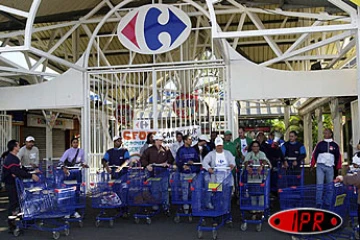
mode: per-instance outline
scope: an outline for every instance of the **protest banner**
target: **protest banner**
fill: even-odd
[[[200,126],[192,126],[173,128],[153,130],[135,130],[131,129],[122,131],[123,145],[124,148],[127,148],[130,154],[139,154],[141,147],[145,144],[148,133],[160,134],[164,137],[163,146],[171,146],[176,140],[176,132],[180,132],[184,135],[189,134],[191,135],[193,140],[193,144],[196,144],[198,140],[198,136],[200,135]]]

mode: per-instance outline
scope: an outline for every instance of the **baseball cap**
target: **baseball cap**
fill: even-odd
[[[118,140],[118,139],[122,139],[122,137],[120,136],[114,136],[113,139],[114,142]]]
[[[153,138],[153,140],[164,140],[163,136],[160,134],[155,134]]]
[[[357,154],[355,154],[352,159],[352,163],[358,165],[360,165],[360,156],[359,158]]]
[[[215,142],[215,146],[223,145],[223,141],[221,137],[216,137]]]
[[[201,135],[198,137],[199,141],[204,140],[202,141],[210,142],[209,138],[205,135]]]
[[[223,134],[226,135],[232,135],[232,132],[229,130],[228,130]]]
[[[35,138],[31,136],[28,136],[25,140],[26,142],[35,141]]]

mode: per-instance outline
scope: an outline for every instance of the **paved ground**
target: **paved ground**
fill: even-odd
[[[151,225],[147,225],[143,220],[139,224],[135,224],[132,218],[128,219],[117,219],[111,229],[107,223],[101,224],[99,228],[95,227],[94,220],[97,212],[89,207],[84,222],[84,227],[80,228],[76,223],[72,223],[69,236],[61,235],[61,239],[99,239],[103,240],[123,239],[134,239],[138,240],[147,239],[176,240],[191,239],[197,239],[197,234],[196,227],[198,218],[194,218],[194,222],[190,223],[185,219],[179,224],[174,224],[173,217],[167,217],[164,215],[157,216],[153,218]],[[250,226],[246,232],[240,231],[240,210],[234,203],[233,212],[234,224],[233,228],[224,227],[218,230],[218,239],[239,239],[243,240],[252,239],[274,239],[279,240],[291,238],[285,234],[279,233],[272,229],[266,224],[264,224],[262,232],[255,232],[255,226]],[[30,239],[52,239],[51,233],[28,230],[17,238],[7,232],[6,216],[7,198],[5,192],[0,192],[0,240],[13,239]],[[202,239],[212,239],[212,232],[205,232]]]

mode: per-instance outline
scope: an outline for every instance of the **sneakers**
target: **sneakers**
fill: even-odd
[[[75,218],[81,218],[81,215],[77,212],[75,212],[73,216]]]
[[[209,209],[213,210],[214,209],[214,205],[213,207],[212,203],[208,203],[206,206],[208,210]]]

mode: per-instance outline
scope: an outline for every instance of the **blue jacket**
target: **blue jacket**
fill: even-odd
[[[323,140],[317,144],[314,151],[313,152],[311,162],[311,167],[313,167],[318,160],[319,156],[321,156],[321,154],[328,153],[332,154],[334,158],[334,165],[336,168],[337,169],[341,169],[342,165],[342,161],[340,151],[340,149],[337,143],[333,141],[329,142]]]
[[[176,164],[180,172],[191,172],[192,170],[196,170],[194,169],[191,170],[191,171],[187,170],[187,171],[183,169],[184,164],[191,160],[191,161],[196,162],[200,162],[198,153],[194,147],[187,147],[183,146],[179,148],[176,155]]]
[[[9,153],[5,159],[3,165],[3,172],[2,181],[6,184],[15,185],[15,178],[11,175],[15,175],[16,177],[23,178],[31,178],[33,174],[28,173],[27,169],[21,167],[19,158],[13,154]]]

